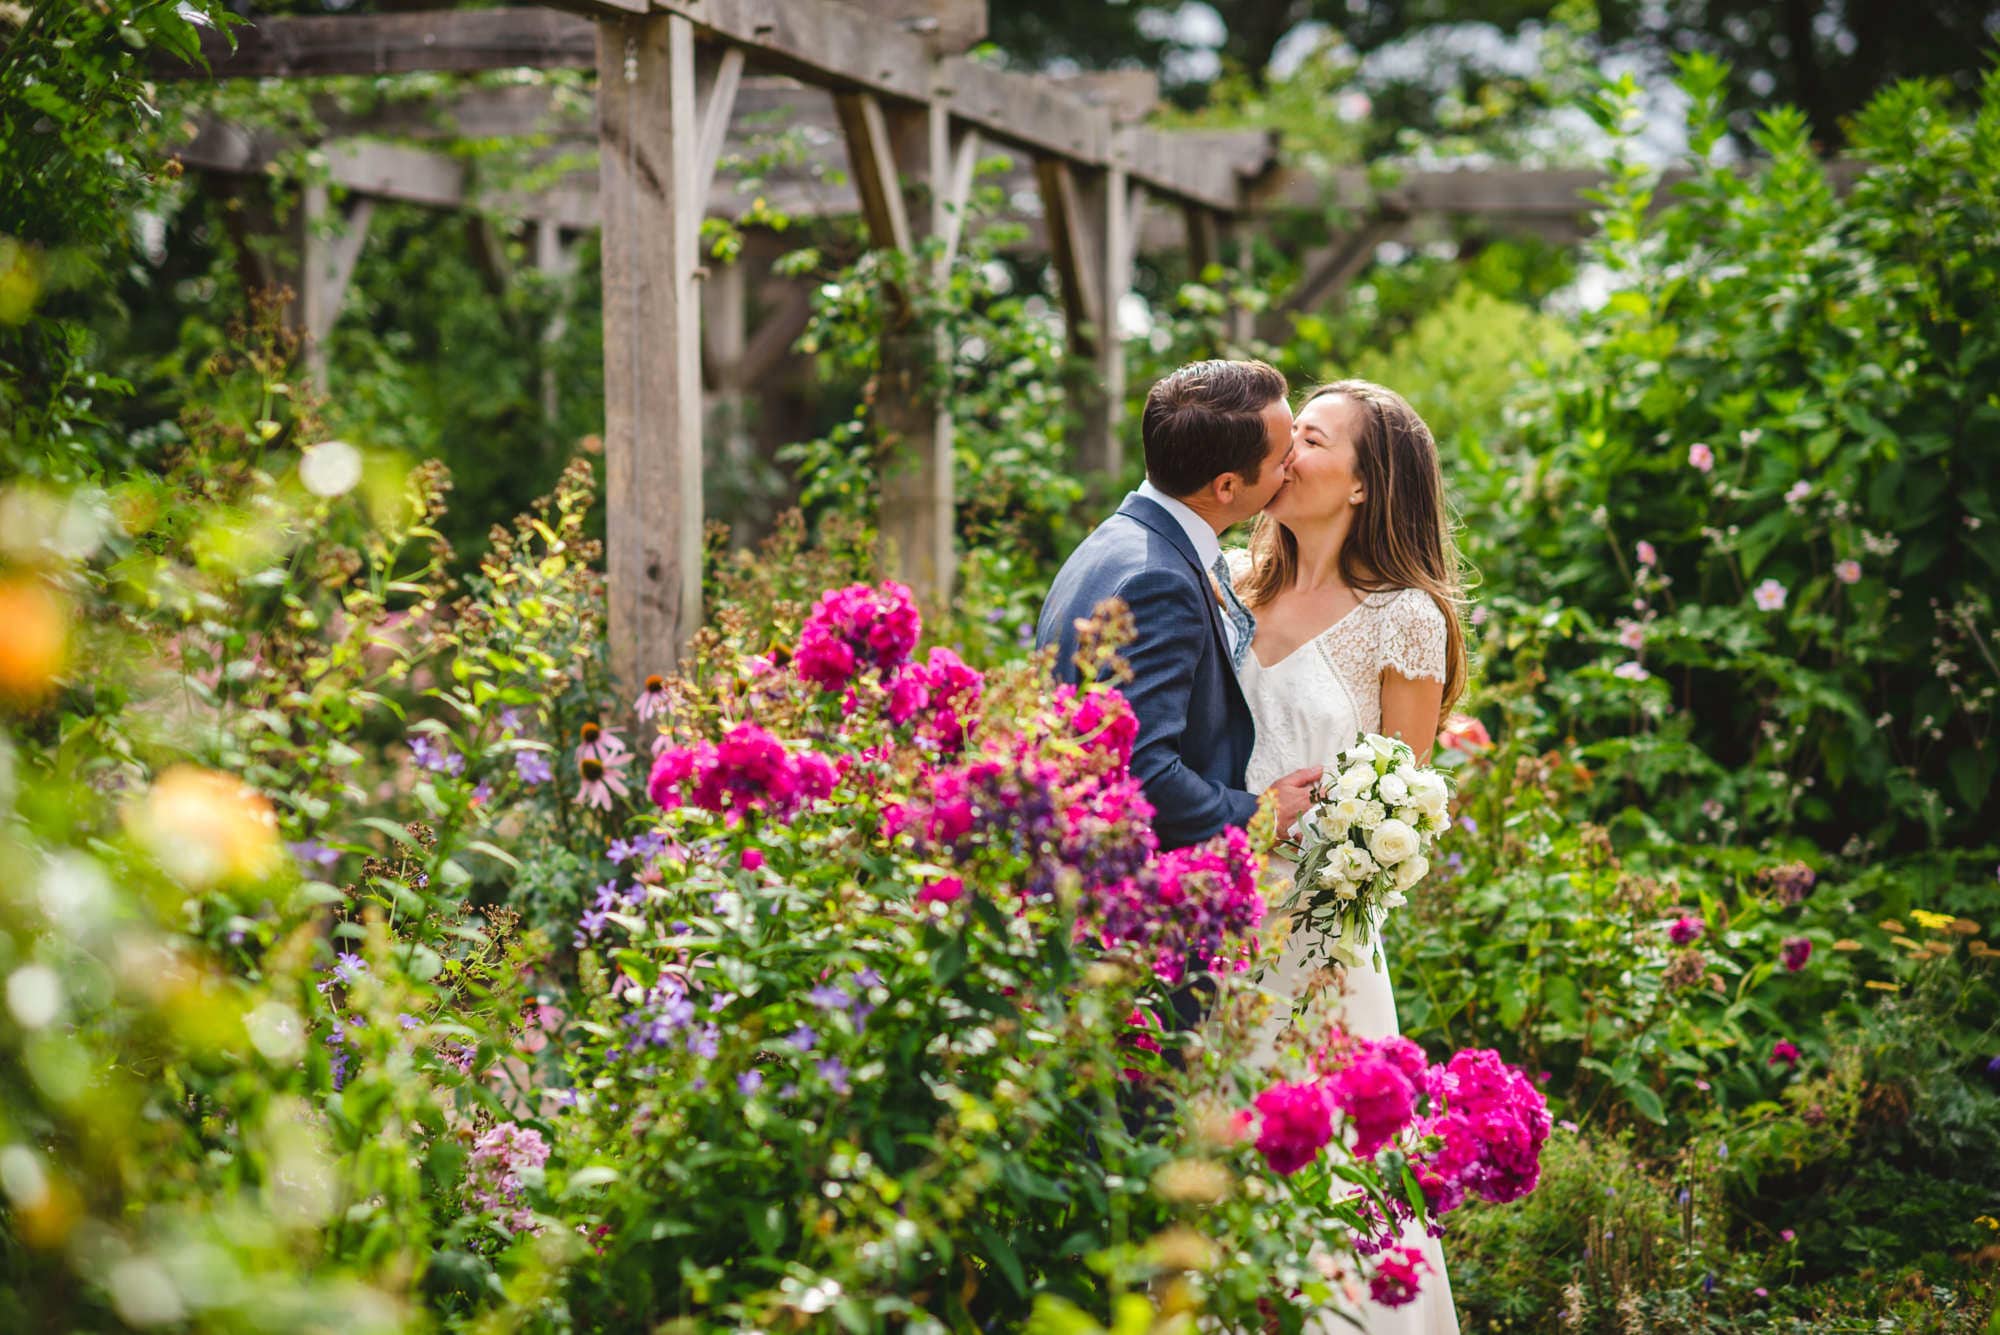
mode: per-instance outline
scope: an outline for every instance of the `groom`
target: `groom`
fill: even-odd
[[[1077,624],[1107,599],[1120,598],[1130,610],[1136,635],[1121,651],[1134,676],[1122,689],[1138,720],[1138,733],[1131,765],[1156,813],[1155,831],[1163,850],[1199,843],[1231,825],[1247,826],[1259,803],[1243,786],[1256,732],[1235,671],[1248,652],[1255,621],[1233,594],[1219,534],[1262,510],[1286,479],[1292,423],[1283,374],[1263,362],[1212,360],[1184,366],[1156,384],[1148,396],[1141,425],[1147,480],[1070,555],[1055,580],[1038,619],[1037,646],[1059,645],[1058,676],[1076,683]],[[1302,770],[1274,783],[1279,830],[1286,830],[1303,811],[1318,770]]]

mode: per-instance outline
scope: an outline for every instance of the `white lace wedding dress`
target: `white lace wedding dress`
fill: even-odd
[[[1322,633],[1276,663],[1265,667],[1251,650],[1238,676],[1256,725],[1256,742],[1245,774],[1248,791],[1259,793],[1276,779],[1305,767],[1330,763],[1361,733],[1381,731],[1381,676],[1390,667],[1407,677],[1444,681],[1446,670],[1445,621],[1433,600],[1421,590],[1405,589],[1372,594]],[[1441,1247],[1420,1228],[1410,1227],[1401,1241],[1421,1247],[1428,1265],[1415,1301],[1394,1309],[1367,1302],[1360,1314],[1364,1335],[1456,1335],[1458,1328]],[[1359,1038],[1380,1039],[1400,1032],[1390,978],[1371,964],[1347,970],[1340,1011],[1344,1027]],[[1281,958],[1261,984],[1282,998],[1296,999],[1317,966],[1307,963],[1311,942],[1299,931],[1288,936]],[[1280,1004],[1262,1036],[1266,1059],[1274,1062],[1287,1015]],[[1354,1326],[1331,1313],[1318,1322],[1319,1329],[1352,1333]],[[1247,552],[1230,553],[1231,572],[1240,578],[1248,564]]]

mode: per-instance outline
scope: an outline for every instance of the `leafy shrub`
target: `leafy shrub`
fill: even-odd
[[[1906,84],[1880,93],[1854,124],[1855,175],[1843,193],[1793,110],[1765,114],[1756,142],[1769,161],[1746,173],[1715,161],[1723,69],[1696,57],[1685,64],[1698,171],[1656,212],[1647,173],[1621,160],[1605,196],[1595,253],[1616,284],[1607,306],[1584,322],[1580,352],[1524,405],[1498,462],[1509,483],[1471,518],[1468,545],[1494,585],[1586,613],[1600,653],[1561,656],[1575,675],[1552,699],[1614,781],[1646,799],[1626,820],[1688,836],[1714,825],[1713,802],[1744,835],[1796,829],[1857,847],[1907,847],[1977,830],[1995,778],[1994,703],[2000,696],[1992,591],[2000,566],[1994,396],[2000,353],[1986,314],[2000,289],[2000,251],[1992,231],[2000,78],[1990,77],[1977,115],[1956,120],[1929,84]],[[1604,119],[1616,129],[1625,103],[1610,97]]]

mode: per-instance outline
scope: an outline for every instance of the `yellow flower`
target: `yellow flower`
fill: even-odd
[[[1982,1215],[1975,1218],[1974,1223],[1986,1227],[1992,1231],[2000,1231],[2000,1221],[1991,1216]]]
[[[1863,948],[1861,943],[1855,940],[1843,938],[1832,943],[1831,948],[1836,951],[1849,952],[1857,951]]]
[[[1891,937],[1892,943],[1908,950],[1921,950],[1926,949],[1922,944],[1904,935],[1896,935]]]
[[[1864,983],[1867,988],[1890,992],[1896,992],[1900,991],[1900,985],[1896,983],[1876,980],[1869,980]]]
[[[1953,919],[1952,930],[1962,935],[1977,935],[1981,932],[1980,924],[1970,919],[1961,917]]]
[[[1912,909],[1910,916],[1916,920],[1920,927],[1930,931],[1943,931],[1952,929],[1954,924],[1954,915]]]
[[[1900,921],[1892,918],[1883,920],[1879,924],[1880,928],[1885,932],[1896,934],[1901,934],[1907,930]]]
[[[228,881],[249,880],[270,874],[279,865],[280,851],[275,816],[269,802],[234,776],[189,765],[177,765],[164,772],[129,818],[134,834],[149,848],[168,872],[190,886],[206,886]]]

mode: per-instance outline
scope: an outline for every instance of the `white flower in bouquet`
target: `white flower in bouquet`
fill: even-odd
[[[1421,840],[1417,831],[1408,823],[1392,817],[1378,822],[1368,835],[1368,850],[1379,864],[1392,867],[1417,855],[1421,847]]]
[[[1379,951],[1380,931],[1387,912],[1407,904],[1407,893],[1430,872],[1430,852],[1438,837],[1450,827],[1451,784],[1442,773],[1417,764],[1414,750],[1400,741],[1369,733],[1344,750],[1313,791],[1313,802],[1297,824],[1298,866],[1294,889],[1285,906],[1298,914],[1301,926],[1317,929],[1327,957],[1353,966]]]

